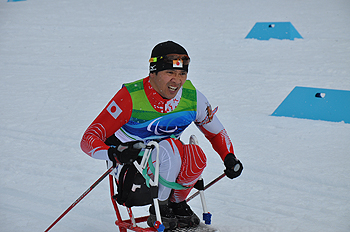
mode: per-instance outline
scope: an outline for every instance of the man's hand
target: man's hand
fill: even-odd
[[[231,179],[238,177],[242,172],[243,168],[243,166],[241,162],[237,159],[233,153],[228,153],[230,154],[227,154],[224,160],[224,164],[226,168],[224,171],[228,178],[229,177]]]
[[[143,147],[145,147],[146,146],[142,143],[144,142],[136,141],[130,141],[132,142],[122,143],[121,144],[117,146],[119,147],[112,146],[108,149],[108,153],[109,159],[113,162],[113,166],[117,166],[117,163],[125,164],[130,164],[138,158],[138,155]]]

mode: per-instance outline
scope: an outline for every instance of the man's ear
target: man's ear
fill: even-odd
[[[151,72],[150,74],[149,72],[149,76],[152,80],[157,74],[157,72]]]

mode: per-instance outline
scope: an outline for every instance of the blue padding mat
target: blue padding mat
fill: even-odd
[[[282,116],[318,120],[323,120],[328,121],[339,122],[343,121],[346,123],[350,123],[350,91],[341,90],[327,89],[304,87],[300,87],[296,86],[285,99],[271,115],[274,116]]]
[[[246,39],[250,38],[254,39],[263,40],[269,40],[270,38],[279,39],[286,39],[293,40],[296,38],[302,39],[302,37],[292,24],[289,22],[257,22],[245,38]]]

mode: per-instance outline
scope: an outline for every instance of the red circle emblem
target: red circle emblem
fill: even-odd
[[[110,109],[111,113],[115,113],[117,109],[116,106],[112,106]]]

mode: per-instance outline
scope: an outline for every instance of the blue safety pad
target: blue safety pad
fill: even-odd
[[[327,89],[304,87],[300,87],[296,86],[285,99],[271,115],[274,116],[284,116],[288,117],[309,119],[318,120],[323,120],[328,121],[339,122],[343,121],[346,123],[350,123],[350,91],[342,90]]]

